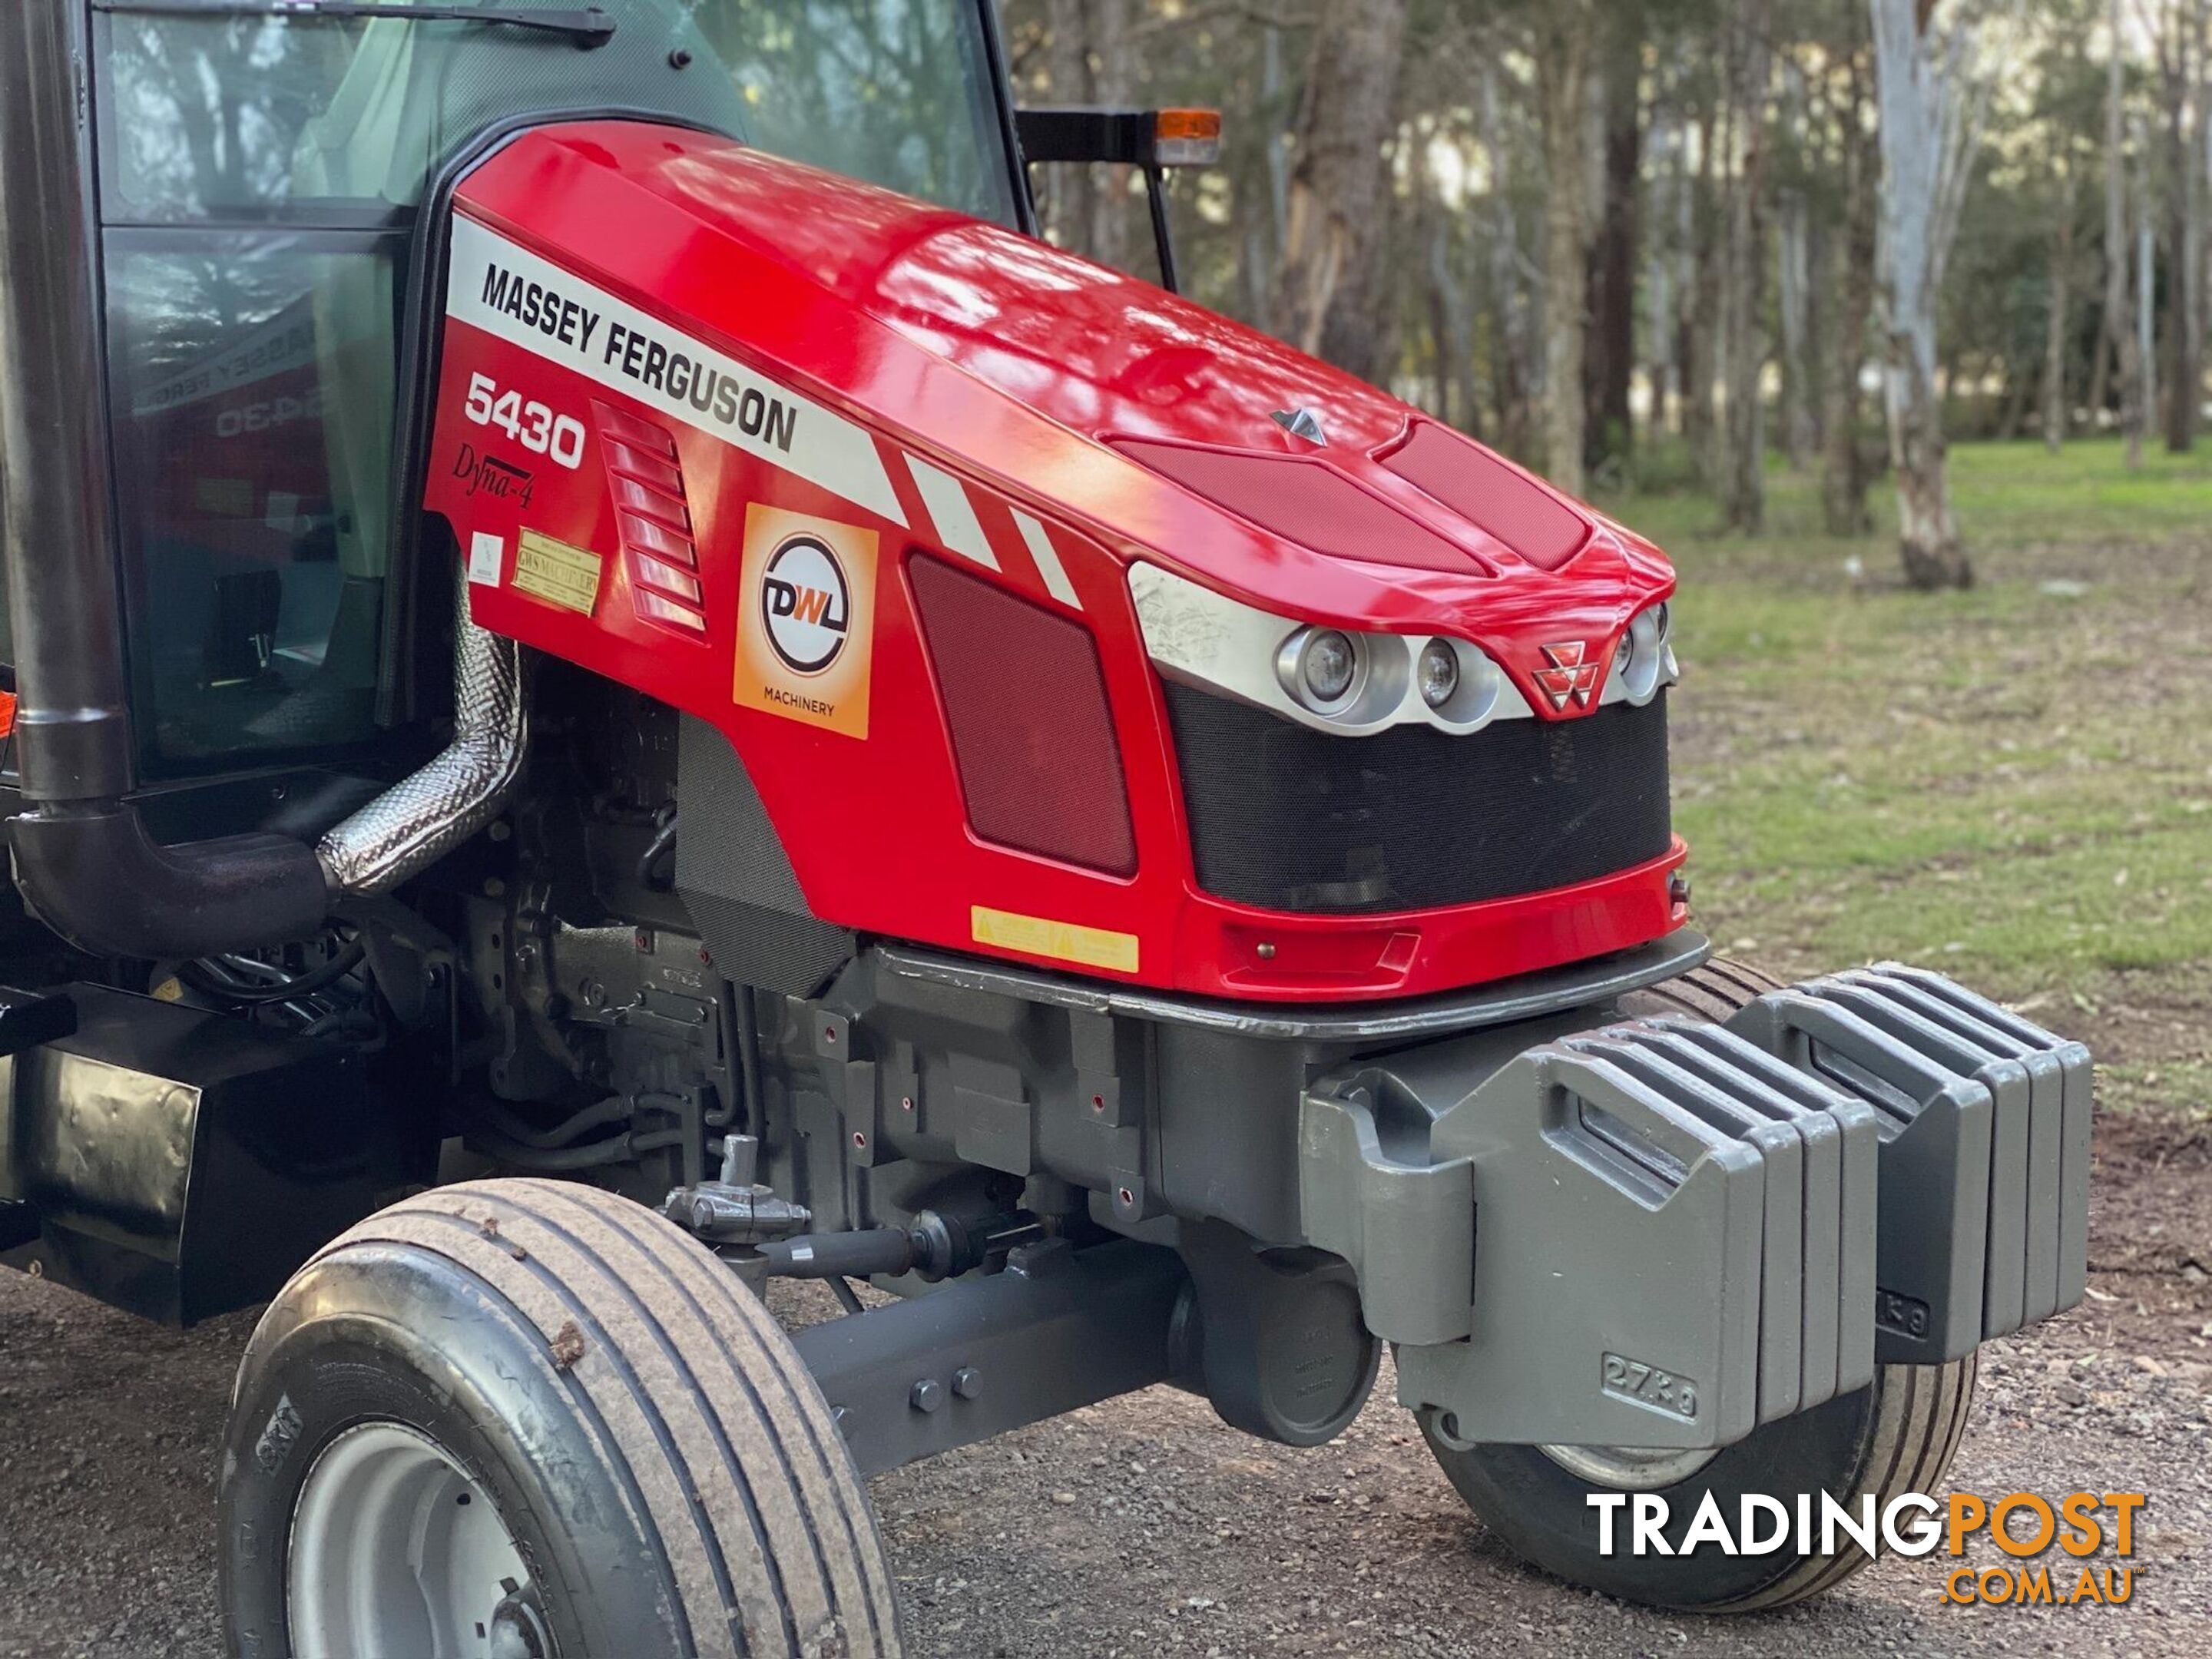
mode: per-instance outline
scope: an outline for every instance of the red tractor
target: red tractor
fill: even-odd
[[[1826,1588],[1841,1558],[1601,1553],[1592,1495],[1665,1492],[1680,1530],[1705,1493],[1879,1500],[1938,1482],[1964,1421],[1977,1346],[2082,1296],[2089,1107],[2087,1054],[1939,977],[1893,965],[1789,987],[1706,958],[1668,809],[1670,567],[1646,542],[1413,409],[1231,321],[1038,239],[1027,167],[1102,160],[1142,170],[1158,211],[1161,168],[1205,156],[1209,125],[1187,114],[1013,108],[988,0],[605,0],[599,8],[269,0],[20,0],[0,40],[0,457],[15,693],[8,781],[14,878],[0,942],[0,1244],[11,1264],[178,1322],[270,1298],[239,1375],[222,1485],[222,1596],[244,1656],[894,1654],[899,1614],[861,1477],[1154,1382],[1200,1391],[1234,1428],[1299,1446],[1328,1441],[1364,1407],[1389,1344],[1398,1397],[1485,1523],[1560,1576],[1675,1607],[1765,1607]],[[787,1334],[760,1293],[775,1278],[823,1279],[847,1314]]]

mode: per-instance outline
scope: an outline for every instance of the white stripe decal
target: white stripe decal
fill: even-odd
[[[1000,563],[984,532],[964,487],[959,480],[908,453],[907,459],[915,481],[933,523],[939,544],[996,572]]]
[[[1048,592],[1062,604],[1079,611],[1084,607],[1073,586],[1042,523],[1026,513],[1013,508],[1012,516],[1024,541],[1036,564]]]
[[[866,430],[462,216],[453,220],[447,302],[448,314],[780,467],[898,525],[907,522],[873,440]]]

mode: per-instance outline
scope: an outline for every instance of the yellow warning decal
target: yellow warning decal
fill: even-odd
[[[533,530],[525,529],[520,532],[512,587],[550,604],[588,616],[593,610],[600,584],[603,562],[598,554],[569,544]]]
[[[1135,973],[1139,964],[1139,939],[1134,935],[974,905],[971,908],[972,938],[978,944],[1119,972]]]

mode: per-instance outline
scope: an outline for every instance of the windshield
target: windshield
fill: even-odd
[[[610,42],[586,52],[564,36],[477,21],[267,13],[211,1],[206,15],[131,11],[128,0],[110,0],[104,152],[110,205],[157,222],[244,215],[314,218],[339,204],[386,216],[418,203],[441,162],[489,124],[517,116],[590,110],[657,114],[721,131],[763,149],[1003,223],[1015,222],[1014,178],[985,30],[984,0],[598,0],[618,25]]]

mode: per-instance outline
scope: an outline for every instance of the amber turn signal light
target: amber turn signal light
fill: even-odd
[[[1219,110],[1197,108],[1159,109],[1154,117],[1154,153],[1158,166],[1211,166],[1218,161],[1221,150],[1222,118]]]

